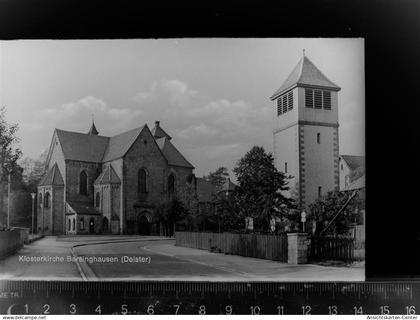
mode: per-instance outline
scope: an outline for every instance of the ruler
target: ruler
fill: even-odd
[[[203,314],[283,314],[302,315],[317,314],[344,315],[373,314],[392,315],[396,314],[413,315],[420,312],[420,282],[330,282],[326,283],[314,282],[299,283],[293,282],[278,283],[268,282],[189,282],[183,281],[97,282],[31,281],[0,281],[0,314]]]

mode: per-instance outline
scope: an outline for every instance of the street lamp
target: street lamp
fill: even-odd
[[[32,229],[31,231],[32,235],[32,239],[34,236],[34,202],[36,193],[31,193],[32,201]]]

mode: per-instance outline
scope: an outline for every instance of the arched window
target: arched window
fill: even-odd
[[[142,169],[139,170],[138,175],[138,193],[141,194],[146,194],[148,190],[147,189],[147,174],[146,170],[142,168]]]
[[[75,220],[76,222],[75,217],[72,222],[72,228],[74,232],[76,228],[75,227]]]
[[[85,226],[84,228],[84,219],[83,216],[80,220],[80,230],[84,230]]]
[[[45,208],[49,208],[50,206],[50,195],[48,191],[45,195],[44,200],[44,206]]]
[[[82,171],[79,176],[79,193],[83,195],[87,195],[88,188],[87,183],[88,183],[88,179],[87,175],[85,171]]]
[[[72,230],[71,229],[71,221],[72,220],[68,219],[68,231]]]
[[[168,177],[168,193],[170,196],[174,194],[175,192],[175,177],[173,173],[171,173]]]
[[[43,200],[42,193],[39,193],[38,201],[39,205],[39,206],[41,209],[43,205],[41,204],[43,204]]]
[[[95,202],[95,207],[99,208],[100,206],[100,193],[98,192],[96,193]]]

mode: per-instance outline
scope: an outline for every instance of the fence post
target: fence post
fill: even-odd
[[[302,264],[307,263],[308,259],[308,233],[287,233],[288,239],[288,263],[293,264]]]

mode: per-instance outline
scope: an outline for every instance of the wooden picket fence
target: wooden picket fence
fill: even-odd
[[[315,260],[341,260],[348,261],[355,260],[354,253],[355,246],[354,239],[350,238],[323,237],[312,237],[311,240],[310,259]]]
[[[243,234],[225,233],[213,233],[191,232],[175,232],[176,246],[181,246],[200,249],[209,250],[210,251],[256,258],[287,262],[288,258],[288,247],[287,234],[279,235]]]

